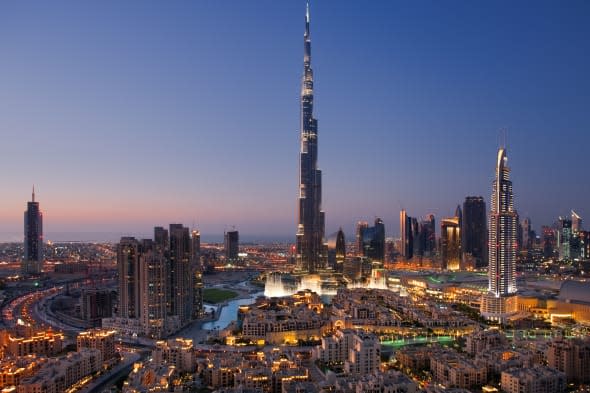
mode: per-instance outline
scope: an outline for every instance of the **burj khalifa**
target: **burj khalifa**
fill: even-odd
[[[304,42],[304,70],[301,91],[301,108],[300,165],[299,172],[298,225],[296,239],[297,264],[300,269],[308,273],[314,273],[323,265],[323,242],[325,230],[324,213],[321,209],[321,197],[322,193],[321,172],[317,167],[318,149],[318,124],[313,115],[313,72],[311,66],[311,46],[309,1],[306,7]]]

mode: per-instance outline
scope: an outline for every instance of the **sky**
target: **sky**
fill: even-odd
[[[108,0],[99,2],[43,1],[0,2],[0,240],[22,240],[23,214],[34,183],[44,216],[46,239],[61,233],[150,233],[152,226],[180,222],[215,237],[235,225],[243,238],[295,239],[299,137],[299,98],[303,61],[304,1],[122,1]],[[574,209],[590,223],[590,184],[586,175],[590,128],[590,3],[586,1],[403,2],[381,1],[316,0],[311,3],[312,64],[315,80],[315,116],[319,122],[319,164],[323,172],[323,206],[328,234],[341,228],[352,235],[356,221],[383,218],[388,236],[398,236],[400,207],[413,216],[450,216],[467,195],[483,195],[488,205],[500,130],[507,129],[507,145],[517,211],[532,220],[535,230]]]

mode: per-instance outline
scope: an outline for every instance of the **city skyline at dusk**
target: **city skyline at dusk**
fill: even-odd
[[[109,2],[92,5],[58,3],[50,5],[12,4],[2,6],[0,21],[0,85],[0,128],[2,135],[3,198],[0,207],[0,233],[22,233],[22,214],[34,183],[48,240],[53,232],[149,233],[154,226],[177,222],[198,227],[206,235],[218,235],[235,225],[245,239],[257,236],[295,241],[296,228],[300,89],[304,2],[280,3],[268,1],[250,4],[235,1],[222,5],[214,2],[126,5]],[[583,181],[584,148],[590,141],[590,119],[585,115],[590,89],[585,72],[590,66],[588,46],[588,3],[573,1],[568,9],[551,3],[473,5],[463,1],[456,9],[432,2],[425,6],[378,2],[361,6],[358,2],[338,2],[338,7],[319,1],[312,3],[316,112],[320,131],[319,167],[323,173],[322,209],[326,211],[326,232],[333,233],[340,227],[350,236],[357,220],[382,217],[388,236],[399,236],[398,217],[401,207],[413,216],[450,216],[467,195],[482,195],[488,204],[500,129],[506,128],[516,207],[521,219],[530,217],[536,230],[575,209],[583,218],[590,215],[586,201],[590,185]],[[11,235],[0,236],[0,241],[14,240]]]

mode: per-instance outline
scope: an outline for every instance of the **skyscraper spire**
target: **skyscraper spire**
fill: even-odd
[[[299,211],[297,237],[297,261],[299,268],[310,273],[316,272],[323,262],[322,252],[324,235],[324,214],[321,210],[321,172],[317,167],[317,153],[318,147],[317,136],[317,121],[313,116],[313,72],[311,66],[310,11],[309,13],[309,0],[306,5],[306,11],[304,41],[304,71],[302,79],[301,100],[300,169],[299,194]]]
[[[35,189],[33,184],[32,189],[32,202],[35,202]]]

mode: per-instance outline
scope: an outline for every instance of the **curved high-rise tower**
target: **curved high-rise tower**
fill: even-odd
[[[516,267],[517,235],[517,214],[514,208],[512,185],[509,175],[511,171],[507,165],[507,156],[505,148],[499,148],[497,155],[495,178],[492,185],[491,206],[489,221],[489,265],[488,269],[489,283],[489,292],[482,298],[482,315],[489,319],[505,322],[508,317],[516,311],[516,300],[513,295],[517,292],[516,283]]]
[[[500,148],[497,157],[495,180],[493,181],[491,201],[491,208],[489,226],[489,291],[498,296],[510,294],[516,292],[516,282],[515,269],[517,242],[517,221],[513,200],[512,183],[509,179],[510,170],[507,164],[507,157],[505,148]]]
[[[309,1],[306,7],[304,42],[304,69],[301,92],[301,124],[300,147],[299,190],[298,206],[299,210],[296,240],[297,263],[299,268],[309,273],[314,273],[321,266],[324,232],[324,213],[321,209],[321,171],[317,168],[318,146],[318,128],[317,121],[313,116],[313,72],[311,66],[311,47]]]

